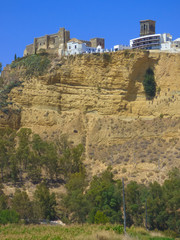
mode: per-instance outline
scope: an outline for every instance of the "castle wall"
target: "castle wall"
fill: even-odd
[[[48,38],[49,44],[48,45],[48,49],[52,49],[60,47],[59,46],[59,36],[56,34],[52,35],[49,35],[49,40]]]
[[[44,37],[37,38],[36,41],[36,51],[39,51],[41,49],[47,49],[47,40],[46,36],[42,36]]]
[[[102,38],[94,38],[90,40],[91,43],[91,47],[96,48],[99,46],[101,46],[104,50],[105,46],[104,39]]]
[[[34,52],[33,51],[34,47],[33,49],[33,44],[29,44],[31,45],[27,45],[25,50],[24,51],[24,56],[33,54]]]
[[[26,48],[24,52],[24,56],[25,56],[37,53],[42,49],[46,50],[48,53],[53,54],[64,55],[67,48],[67,43],[70,39],[70,32],[68,31],[64,28],[59,28],[61,29],[57,33],[49,35],[47,35],[37,38],[34,39],[34,43],[30,45],[26,46]],[[80,40],[81,42],[86,44],[87,47],[98,48],[96,47],[101,46],[103,50],[105,46],[103,38],[94,38],[89,41]]]

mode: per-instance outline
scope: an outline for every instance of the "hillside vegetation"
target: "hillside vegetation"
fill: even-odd
[[[0,192],[0,223],[4,225],[8,223],[38,223],[44,219],[47,221],[59,219],[66,223],[115,224],[119,226],[123,224],[122,176],[125,182],[125,195],[127,226],[146,227],[150,230],[170,231],[177,237],[180,233],[180,189],[180,139],[179,135],[180,123],[180,55],[143,51],[126,51],[114,53],[98,54],[89,54],[59,58],[43,53],[18,59],[4,69],[0,81],[0,177],[2,186]],[[106,229],[114,232],[121,231],[121,227],[114,225]],[[111,239],[112,235],[96,237],[98,239]],[[144,239],[152,238],[147,232],[143,232]]]
[[[116,178],[125,178],[129,181],[135,181],[146,184],[154,180],[163,183],[172,167],[180,168],[180,139],[179,135],[180,121],[180,88],[179,84],[180,70],[180,55],[145,51],[130,51],[126,50],[114,53],[98,54],[89,54],[59,58],[43,53],[18,59],[4,69],[2,73],[3,79],[3,85],[0,91],[0,127],[10,127],[14,129],[30,128],[44,140],[49,140],[53,141],[62,135],[66,135],[70,143],[75,146],[82,144],[84,148],[84,159],[89,178],[99,174],[111,165]]]
[[[9,129],[1,130],[1,135],[0,148],[1,152],[0,156],[1,180],[2,185],[0,195],[0,223],[3,224],[22,221],[26,223],[38,223],[43,219],[50,220],[61,219],[67,223],[85,223],[98,224],[115,223],[123,224],[122,179],[114,179],[111,166],[109,167],[101,174],[89,179],[83,160],[83,148],[81,144],[73,148],[64,137],[52,143],[52,142],[42,140],[37,134],[33,134],[30,129],[22,129],[18,132]],[[162,186],[158,182],[153,182],[147,185],[139,184],[134,181],[127,183],[125,188],[126,210],[126,219],[128,227],[135,226],[145,226],[150,230],[158,229],[163,231],[168,229],[174,231],[178,236],[180,233],[180,216],[179,212],[180,206],[180,171],[176,168],[169,173],[169,178],[165,180]],[[35,188],[31,200],[23,187],[27,181],[32,182]],[[49,191],[50,187],[60,186],[61,184],[65,184],[66,192],[60,195]],[[10,185],[15,187],[17,191],[12,195],[8,195],[3,192],[3,186]]]

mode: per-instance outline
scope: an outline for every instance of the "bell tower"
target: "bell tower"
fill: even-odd
[[[155,34],[155,27],[156,21],[150,20],[141,20],[140,23],[140,36],[150,35]]]

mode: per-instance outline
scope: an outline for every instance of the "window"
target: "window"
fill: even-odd
[[[69,46],[69,49],[71,49],[71,46]]]
[[[75,45],[75,50],[77,47],[77,45]]]

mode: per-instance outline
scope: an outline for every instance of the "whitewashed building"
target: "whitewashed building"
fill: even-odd
[[[133,39],[130,40],[130,47],[133,49],[137,48],[140,49],[146,49],[150,50],[157,49],[161,50],[170,48],[171,47],[172,37],[170,34],[165,33],[163,34],[157,34],[147,35]]]
[[[172,44],[173,48],[178,49],[180,49],[180,38],[176,38],[178,39],[174,40]]]
[[[130,46],[122,45],[114,45],[114,52],[122,50],[128,49],[132,48]]]
[[[65,53],[65,55],[74,55],[78,54],[93,53],[101,53],[107,51],[101,47],[103,46],[98,45],[97,48],[89,46],[89,42],[83,41],[77,39],[73,39],[69,41],[68,41],[67,45],[67,49]]]
[[[140,37],[136,38],[130,40],[130,47],[133,49],[141,49],[154,50],[171,51],[174,47],[176,45],[176,47],[180,45],[176,44],[176,40],[173,43],[172,39],[172,35],[171,35],[168,33],[160,34],[156,34],[155,31],[155,26],[156,22],[152,20],[141,20],[140,23]],[[177,38],[177,42],[179,41]]]

